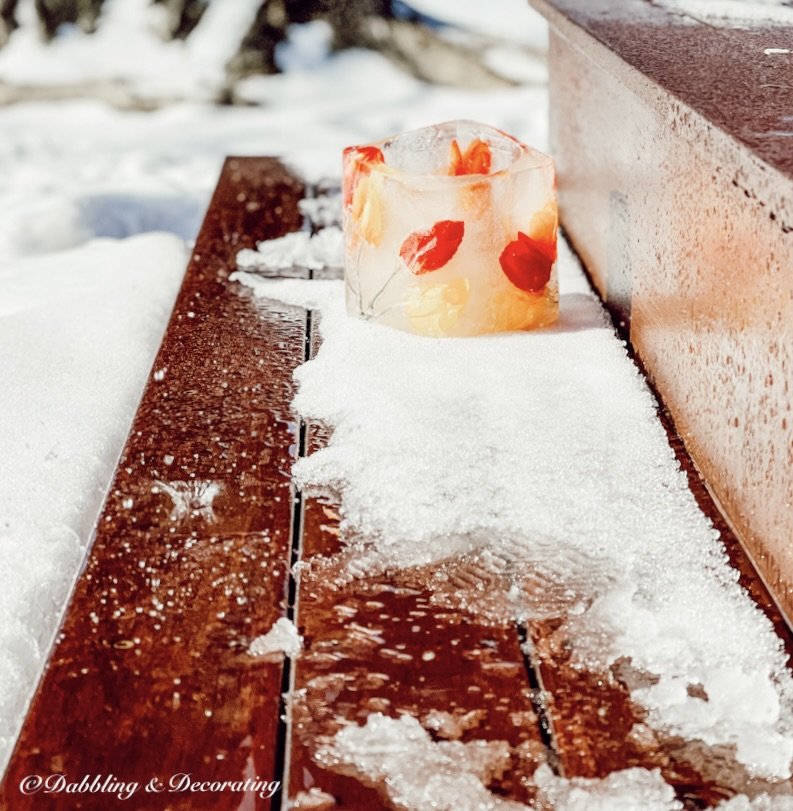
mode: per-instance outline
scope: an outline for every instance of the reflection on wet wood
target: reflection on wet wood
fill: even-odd
[[[532,691],[515,627],[510,623],[489,625],[464,610],[437,604],[431,591],[394,572],[336,580],[343,572],[332,558],[340,553],[337,506],[326,499],[311,498],[306,501],[304,517],[303,558],[306,564],[300,575],[299,602],[300,630],[307,646],[296,664],[292,709],[290,795],[292,802],[313,787],[335,796],[340,807],[360,809],[391,808],[390,804],[362,779],[350,780],[351,773],[318,765],[316,750],[344,725],[365,723],[369,714],[378,712],[395,718],[407,714],[419,719],[435,740],[506,741],[510,750],[504,773],[489,785],[497,794],[528,802],[533,794],[526,780],[548,756],[534,708]]]
[[[303,187],[274,160],[229,159],[199,237],[161,349],[103,510],[85,571],[79,579],[47,669],[31,707],[0,792],[2,809],[108,809],[118,802],[113,796],[83,794],[24,797],[17,788],[24,775],[62,772],[77,780],[84,775],[113,775],[120,781],[139,781],[141,794],[127,803],[132,807],[151,809],[237,809],[246,797],[236,792],[142,794],[148,780],[188,771],[198,780],[279,779],[275,755],[282,665],[255,661],[245,652],[250,638],[266,631],[282,612],[289,552],[292,504],[289,468],[295,453],[295,427],[290,420],[291,371],[304,357],[305,314],[271,306],[262,319],[259,305],[228,280],[238,250],[297,228],[303,222],[296,207]],[[247,794],[248,808],[268,808],[270,803]]]

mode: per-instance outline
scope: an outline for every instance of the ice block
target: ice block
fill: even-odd
[[[532,329],[549,325],[558,318],[558,286],[556,267],[558,221],[554,165],[552,159],[492,127],[467,121],[453,121],[401,134],[373,144],[347,147],[343,157],[346,302],[350,314],[414,333],[431,336],[467,336],[494,332]]]

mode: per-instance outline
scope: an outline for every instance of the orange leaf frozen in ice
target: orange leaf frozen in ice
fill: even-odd
[[[464,152],[462,152],[456,139],[451,140],[449,174],[455,176],[473,174],[489,174],[491,166],[491,152],[489,144],[484,140],[477,138],[470,143]]]
[[[430,229],[422,231],[413,231],[404,241],[400,249],[400,255],[411,271],[416,275],[440,269],[454,256],[463,238],[464,232],[464,221],[443,220],[435,223]]]
[[[343,177],[343,198],[345,206],[352,204],[355,188],[360,177],[370,173],[372,165],[384,163],[384,155],[378,147],[372,146],[354,146],[345,148],[343,155],[344,172]]]
[[[542,247],[552,260],[556,260],[557,252],[558,213],[556,202],[552,199],[543,208],[536,212],[532,218],[528,231],[528,236]]]
[[[450,146],[449,175],[456,175],[461,173],[458,170],[462,167],[462,154],[458,143],[456,139],[452,139]]]
[[[384,225],[382,190],[382,178],[376,175],[368,174],[359,178],[355,185],[350,214],[361,236],[371,245],[379,245],[383,237]]]
[[[468,303],[470,295],[470,281],[466,278],[457,278],[445,283],[434,283],[418,282],[416,287],[409,287],[405,303],[405,312],[414,331],[418,334],[437,337],[448,335],[453,332]]]

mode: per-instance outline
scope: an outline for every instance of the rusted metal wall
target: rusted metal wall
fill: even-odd
[[[782,160],[766,160],[722,126],[715,125],[692,102],[703,89],[701,61],[710,59],[708,48],[695,51],[694,21],[687,21],[691,82],[695,84],[685,102],[663,84],[664,70],[655,60],[648,74],[620,58],[619,19],[611,21],[611,37],[596,29],[598,36],[554,7],[572,4],[534,2],[550,19],[551,150],[557,160],[562,221],[600,291],[617,314],[703,476],[790,619],[793,614],[793,223],[790,216],[793,182]],[[674,36],[680,49],[680,28],[659,19],[645,46],[661,49]],[[641,25],[626,16],[625,41],[640,39]],[[771,126],[759,113],[756,127]],[[725,106],[735,103],[725,88]],[[735,117],[752,120],[743,108]],[[718,64],[709,66],[718,81]],[[714,104],[712,82],[707,103]]]

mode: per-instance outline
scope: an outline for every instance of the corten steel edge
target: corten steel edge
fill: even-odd
[[[711,23],[640,0],[530,0],[550,22],[551,149],[557,160],[562,222],[604,299],[621,324],[708,486],[790,620],[793,615],[793,339],[793,54],[793,28],[776,25],[746,28]]]

